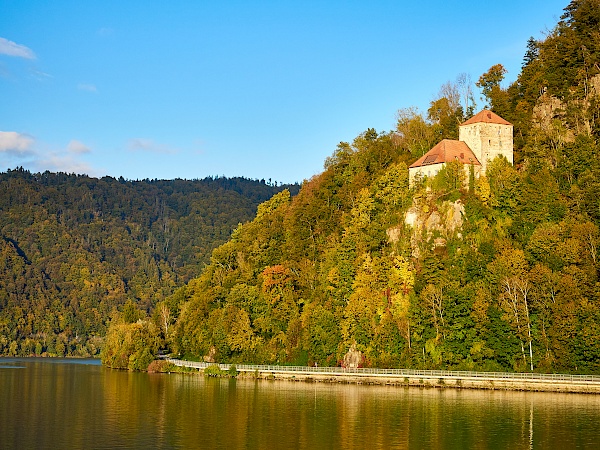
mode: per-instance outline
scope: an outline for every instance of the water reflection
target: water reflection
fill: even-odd
[[[600,438],[595,422],[600,411],[600,396],[590,395],[366,386],[255,380],[207,379],[198,375],[130,373],[110,370],[97,365],[43,360],[0,360],[0,448],[127,448],[136,447],[169,448],[393,448],[402,449],[431,448],[519,449],[534,448],[594,448]],[[7,370],[9,366],[26,368],[21,370]]]

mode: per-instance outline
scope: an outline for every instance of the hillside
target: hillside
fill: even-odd
[[[33,174],[21,169],[0,173],[0,355],[52,354],[57,355],[93,355],[99,352],[109,319],[125,309],[144,315],[151,312],[156,304],[173,293],[175,289],[199,274],[214,248],[228,239],[233,229],[254,216],[257,205],[284,188],[242,178],[209,178],[201,180],[155,180],[129,181],[107,177],[101,179],[60,173]]]
[[[474,114],[473,105],[457,85],[446,85],[425,116],[410,108],[399,111],[396,131],[380,133],[370,129],[350,143],[341,143],[325,164],[325,171],[304,183],[299,194],[293,198],[284,190],[260,206],[255,220],[237,228],[229,241],[215,250],[204,272],[168,298],[151,321],[115,320],[102,359],[112,367],[143,368],[160,345],[187,357],[228,362],[340,365],[349,352],[365,366],[527,371],[600,372],[600,296],[598,280],[598,254],[600,215],[600,0],[574,0],[567,6],[559,23],[543,40],[530,39],[518,81],[505,88],[501,85],[506,70],[498,63],[477,81],[491,110],[514,124],[515,166],[502,159],[493,160],[484,177],[466,179],[452,162],[436,176],[409,187],[407,167],[442,138],[456,138],[457,126]]]

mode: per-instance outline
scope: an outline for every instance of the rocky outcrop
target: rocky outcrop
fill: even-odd
[[[455,202],[445,202],[437,209],[429,210],[431,209],[418,205],[413,206],[405,213],[405,224],[416,231],[423,231],[430,233],[437,231],[442,235],[447,237],[462,228],[464,213],[465,213],[464,206],[459,199]]]
[[[344,357],[342,363],[342,367],[347,368],[357,368],[361,367],[364,360],[364,357],[361,351],[357,350],[355,342],[350,348]]]
[[[392,227],[387,229],[386,232],[388,239],[389,242],[393,244],[397,243],[400,239],[402,235],[402,226],[400,225],[398,226]]]
[[[419,244],[424,241],[429,243],[432,248],[438,248],[446,246],[447,239],[455,235],[460,236],[460,230],[462,229],[465,211],[463,203],[459,200],[452,202],[443,202],[438,208],[431,208],[427,202],[417,202],[405,213],[404,224],[412,229],[411,242],[414,257],[419,257]],[[395,227],[387,230],[388,237],[390,242],[394,242],[392,238],[396,236]]]
[[[544,92],[539,98],[533,109],[533,124],[549,136],[554,143],[560,145],[574,141],[576,133],[567,126],[565,119],[565,112],[567,109],[567,104],[556,97]],[[593,98],[600,98],[600,73],[586,80],[585,87],[585,98],[578,100],[570,100],[571,105],[576,105],[584,113],[590,108]],[[588,135],[591,131],[589,123],[584,120]]]
[[[203,361],[209,363],[213,363],[215,362],[215,358],[217,351],[215,346],[211,346],[209,350],[209,353],[203,357]]]
[[[596,75],[590,79],[590,85],[596,97],[600,97],[600,74]]]

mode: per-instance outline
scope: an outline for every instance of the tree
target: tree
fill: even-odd
[[[141,320],[135,323],[112,323],[106,337],[106,341],[101,353],[101,359],[103,364],[109,367],[114,368],[142,371],[146,370],[148,366],[155,358],[158,352],[160,345],[160,339],[158,336],[158,330],[152,322],[145,320]]]
[[[525,68],[535,61],[539,56],[539,42],[532,37],[530,37],[527,42],[527,49],[523,59],[522,67]]]
[[[502,90],[500,85],[507,71],[502,64],[496,64],[489,69],[486,73],[482,74],[476,84],[477,87],[481,88],[483,94],[489,106],[496,112],[502,116],[506,116],[505,112],[507,109],[506,101],[508,100],[506,91]]]
[[[167,304],[163,302],[157,307],[158,315],[159,313],[160,322],[162,329],[166,338],[168,335],[169,329],[171,324],[172,318],[170,310]]]
[[[489,183],[490,191],[490,205],[496,207],[498,210],[508,214],[513,214],[518,204],[521,194],[519,174],[511,164],[503,157],[497,157],[489,163],[486,173],[486,178]]]
[[[443,84],[440,89],[438,95],[438,99],[431,102],[428,111],[428,119],[434,123],[438,128],[437,133],[441,138],[458,139],[458,125],[464,121],[465,117],[465,111],[472,111],[472,105],[470,108],[471,98],[470,76],[462,74],[458,77],[456,82],[448,82]],[[465,106],[461,106],[461,101],[465,101]]]
[[[530,299],[529,298],[530,284],[524,276],[515,275],[511,277],[504,277],[501,283],[502,291],[501,300],[501,304],[503,308],[508,314],[509,319],[516,330],[521,343],[521,349],[524,362],[526,363],[525,351],[523,345],[523,339],[527,339],[530,361],[530,370],[533,371],[533,358],[532,343],[531,320],[529,310]]]
[[[476,105],[474,100],[471,76],[466,73],[462,73],[457,76],[457,87],[460,94],[462,105],[463,112],[465,117],[471,117],[474,113]]]
[[[136,322],[144,316],[144,312],[140,311],[132,300],[128,300],[126,304],[123,306],[122,313],[122,317],[125,323],[130,324]]]
[[[598,226],[591,222],[587,221],[586,222],[574,224],[572,228],[572,235],[582,243],[585,250],[589,256],[594,266],[597,267],[598,250],[598,246],[600,243],[600,235]]]
[[[428,110],[428,118],[434,125],[433,130],[438,140],[445,139],[458,139],[458,125],[463,121],[463,113],[460,104],[456,103],[457,99],[450,99],[446,97],[442,97],[437,100],[432,101]]]
[[[500,83],[502,82],[507,71],[502,64],[497,64],[492,66],[488,71],[481,75],[476,84],[477,87],[481,88],[483,94],[486,98],[490,104],[492,104],[493,90],[500,87]]]
[[[530,367],[533,371],[532,331],[530,309],[531,300],[529,295],[531,286],[527,278],[528,266],[524,252],[518,249],[506,248],[493,262],[488,265],[488,269],[499,290],[499,303],[501,308],[505,313],[503,317],[513,328],[520,343],[522,357],[525,364],[528,362],[525,354],[524,341],[528,343],[530,359]]]
[[[544,344],[545,350],[545,360],[549,366],[552,362],[552,357],[550,349],[550,337],[549,333],[551,330],[559,283],[561,277],[543,264],[536,264],[531,270],[528,276],[531,284],[531,292],[532,304],[537,313],[541,326],[541,338]]]
[[[432,183],[433,188],[437,191],[440,191],[448,193],[455,192],[467,186],[466,182],[465,165],[459,161],[450,161],[444,165],[444,167],[434,176]]]
[[[429,150],[436,141],[436,137],[430,124],[428,124],[416,108],[406,108],[398,110],[397,115],[397,124],[396,129],[400,138],[401,145],[409,151],[414,157],[419,157]]]
[[[444,305],[443,286],[439,285],[428,284],[421,293],[421,297],[425,303],[431,315],[432,321],[436,331],[436,342],[440,341],[440,339],[445,337]]]

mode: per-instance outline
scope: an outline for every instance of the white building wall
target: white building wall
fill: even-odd
[[[422,178],[427,177],[433,177],[444,167],[444,163],[440,163],[436,164],[432,164],[424,166],[412,168],[409,168],[409,184],[412,185],[415,179],[419,176]]]
[[[445,163],[439,163],[426,166],[411,168],[409,168],[409,185],[413,185],[415,178],[420,177],[420,178],[429,177],[427,178],[434,177],[445,165]],[[469,180],[470,174],[470,164],[464,164],[465,180],[467,185]],[[478,178],[481,172],[481,166],[477,165],[478,166],[474,166],[474,174],[475,178]]]

